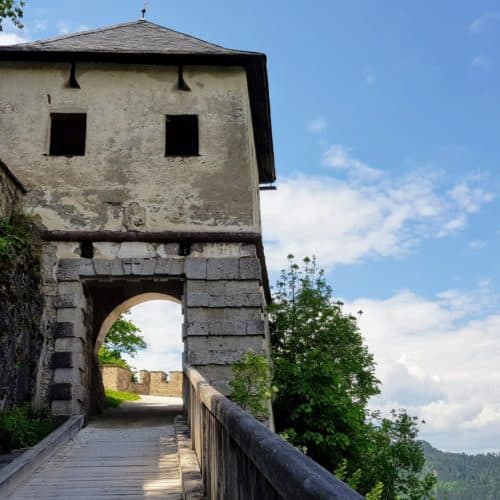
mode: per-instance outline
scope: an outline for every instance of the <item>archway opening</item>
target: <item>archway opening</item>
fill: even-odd
[[[182,368],[183,346],[182,331],[183,315],[181,301],[183,290],[183,283],[179,281],[170,281],[163,283],[147,282],[143,280],[127,282],[120,286],[103,286],[102,282],[88,285],[89,296],[92,300],[92,349],[88,388],[89,415],[100,414],[107,408],[105,389],[136,394],[143,400],[153,402],[163,397],[174,397],[179,411],[182,404]],[[138,333],[146,343],[146,348],[138,350],[137,354],[132,357],[123,352],[120,358],[124,364],[104,360],[105,365],[101,366],[98,353],[101,347],[109,345],[105,340],[111,329],[115,338],[117,329],[112,326],[117,322],[122,325],[124,320],[140,329]]]

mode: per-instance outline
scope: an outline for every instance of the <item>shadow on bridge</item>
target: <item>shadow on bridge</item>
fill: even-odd
[[[141,400],[124,403],[118,407],[106,409],[103,414],[89,418],[89,425],[95,428],[111,428],[122,429],[144,427],[163,427],[167,425],[173,425],[175,417],[183,412],[183,402],[182,398],[175,398],[155,396],[140,396]]]

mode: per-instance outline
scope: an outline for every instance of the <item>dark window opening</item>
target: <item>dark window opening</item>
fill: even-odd
[[[51,113],[50,149],[49,154],[56,156],[85,156],[86,129],[86,113]]]
[[[197,156],[199,153],[199,140],[198,115],[166,115],[166,141],[165,156]]]
[[[80,254],[82,258],[86,258],[91,259],[94,257],[94,250],[93,245],[91,241],[82,241],[80,244]]]
[[[190,243],[182,242],[179,245],[179,250],[178,255],[181,256],[186,256],[190,255],[191,251],[191,245]]]

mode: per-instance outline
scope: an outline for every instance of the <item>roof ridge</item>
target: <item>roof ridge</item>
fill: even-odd
[[[141,22],[146,22],[148,21],[138,20],[139,21],[134,21],[112,25],[106,27],[98,28],[76,32],[77,33],[68,34],[56,37],[38,40],[17,45],[27,45],[42,44],[57,41],[69,39],[84,35],[100,32],[108,31],[114,29],[132,25]]]
[[[184,32],[167,27],[161,25],[147,20],[143,20],[143,22],[161,29],[167,31],[173,32],[191,39],[193,39],[208,45],[217,47],[218,48],[226,50],[235,50],[239,52],[244,52],[246,51],[241,51],[237,49],[231,49],[218,44],[213,43],[195,36],[185,33]]]

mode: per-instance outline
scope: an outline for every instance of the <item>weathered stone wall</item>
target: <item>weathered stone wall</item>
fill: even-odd
[[[182,397],[183,383],[183,373],[180,371],[172,371],[167,374],[162,371],[153,371],[149,373],[151,374],[149,395],[172,397]]]
[[[43,307],[43,302],[40,287],[40,266],[36,252],[30,245],[8,257],[0,257],[0,410],[8,406],[31,400],[36,391],[38,368],[43,339],[40,327]]]
[[[112,365],[102,365],[102,377],[104,388],[112,390],[130,392],[142,395],[152,395],[170,397],[182,397],[183,383],[183,373],[180,371],[173,371],[168,374],[162,371],[154,371],[150,372],[145,370],[140,371],[140,376],[141,382],[137,383],[132,382],[132,372],[128,369]]]
[[[151,378],[150,373],[146,370],[140,370],[139,373],[139,383],[133,383],[133,391],[137,394],[141,394],[145,395],[149,394],[150,390],[150,386]]]
[[[178,71],[176,66],[162,66],[78,63],[75,73],[82,90],[66,89],[70,63],[27,63],[1,61],[0,66],[0,155],[30,191],[26,203],[40,215],[48,230],[165,231],[260,231],[258,175],[246,73],[242,67],[184,66],[184,77],[192,90],[188,92],[177,89]],[[50,130],[50,113],[76,112],[87,114],[86,156],[49,156]],[[195,114],[199,116],[199,156],[165,157],[166,114]]]
[[[46,246],[44,280],[47,297],[44,315],[47,345],[52,346],[53,352],[47,350],[49,363],[41,376],[40,393],[51,401],[53,415],[64,415],[93,411],[92,400],[103,385],[92,373],[99,372],[95,356],[96,350],[103,335],[101,328],[110,314],[129,299],[144,293],[161,293],[182,301],[184,316],[183,336],[185,361],[199,370],[213,385],[226,394],[230,391],[229,382],[232,376],[231,364],[240,359],[250,348],[255,352],[268,354],[269,338],[264,312],[265,303],[260,262],[256,255],[255,245],[239,243],[207,243],[190,245],[188,256],[180,255],[180,245],[131,242],[114,243],[95,242],[95,259],[80,258],[78,242],[55,242]],[[43,389],[52,373],[49,392]]]
[[[11,172],[7,166],[0,159],[0,216],[7,216],[14,212],[18,211],[22,208],[23,197],[25,190],[24,188],[17,179]]]
[[[130,392],[131,388],[131,381],[132,373],[128,369],[113,365],[102,365],[102,377],[104,388],[106,389],[118,391]]]
[[[0,410],[10,405],[30,401],[36,392],[38,367],[43,343],[43,337],[40,327],[42,312],[42,298],[40,284],[40,265],[36,249],[27,244],[22,250],[17,249],[10,255],[0,255]],[[21,211],[24,188],[8,169],[6,165],[0,161],[0,216],[9,217],[12,213]],[[26,225],[25,232],[30,230],[19,214],[10,223]]]
[[[5,407],[31,400],[36,390],[36,379],[43,338],[40,328],[40,324],[42,313],[42,300],[39,277],[39,264],[29,248],[20,252],[11,260],[0,259],[0,410]]]

